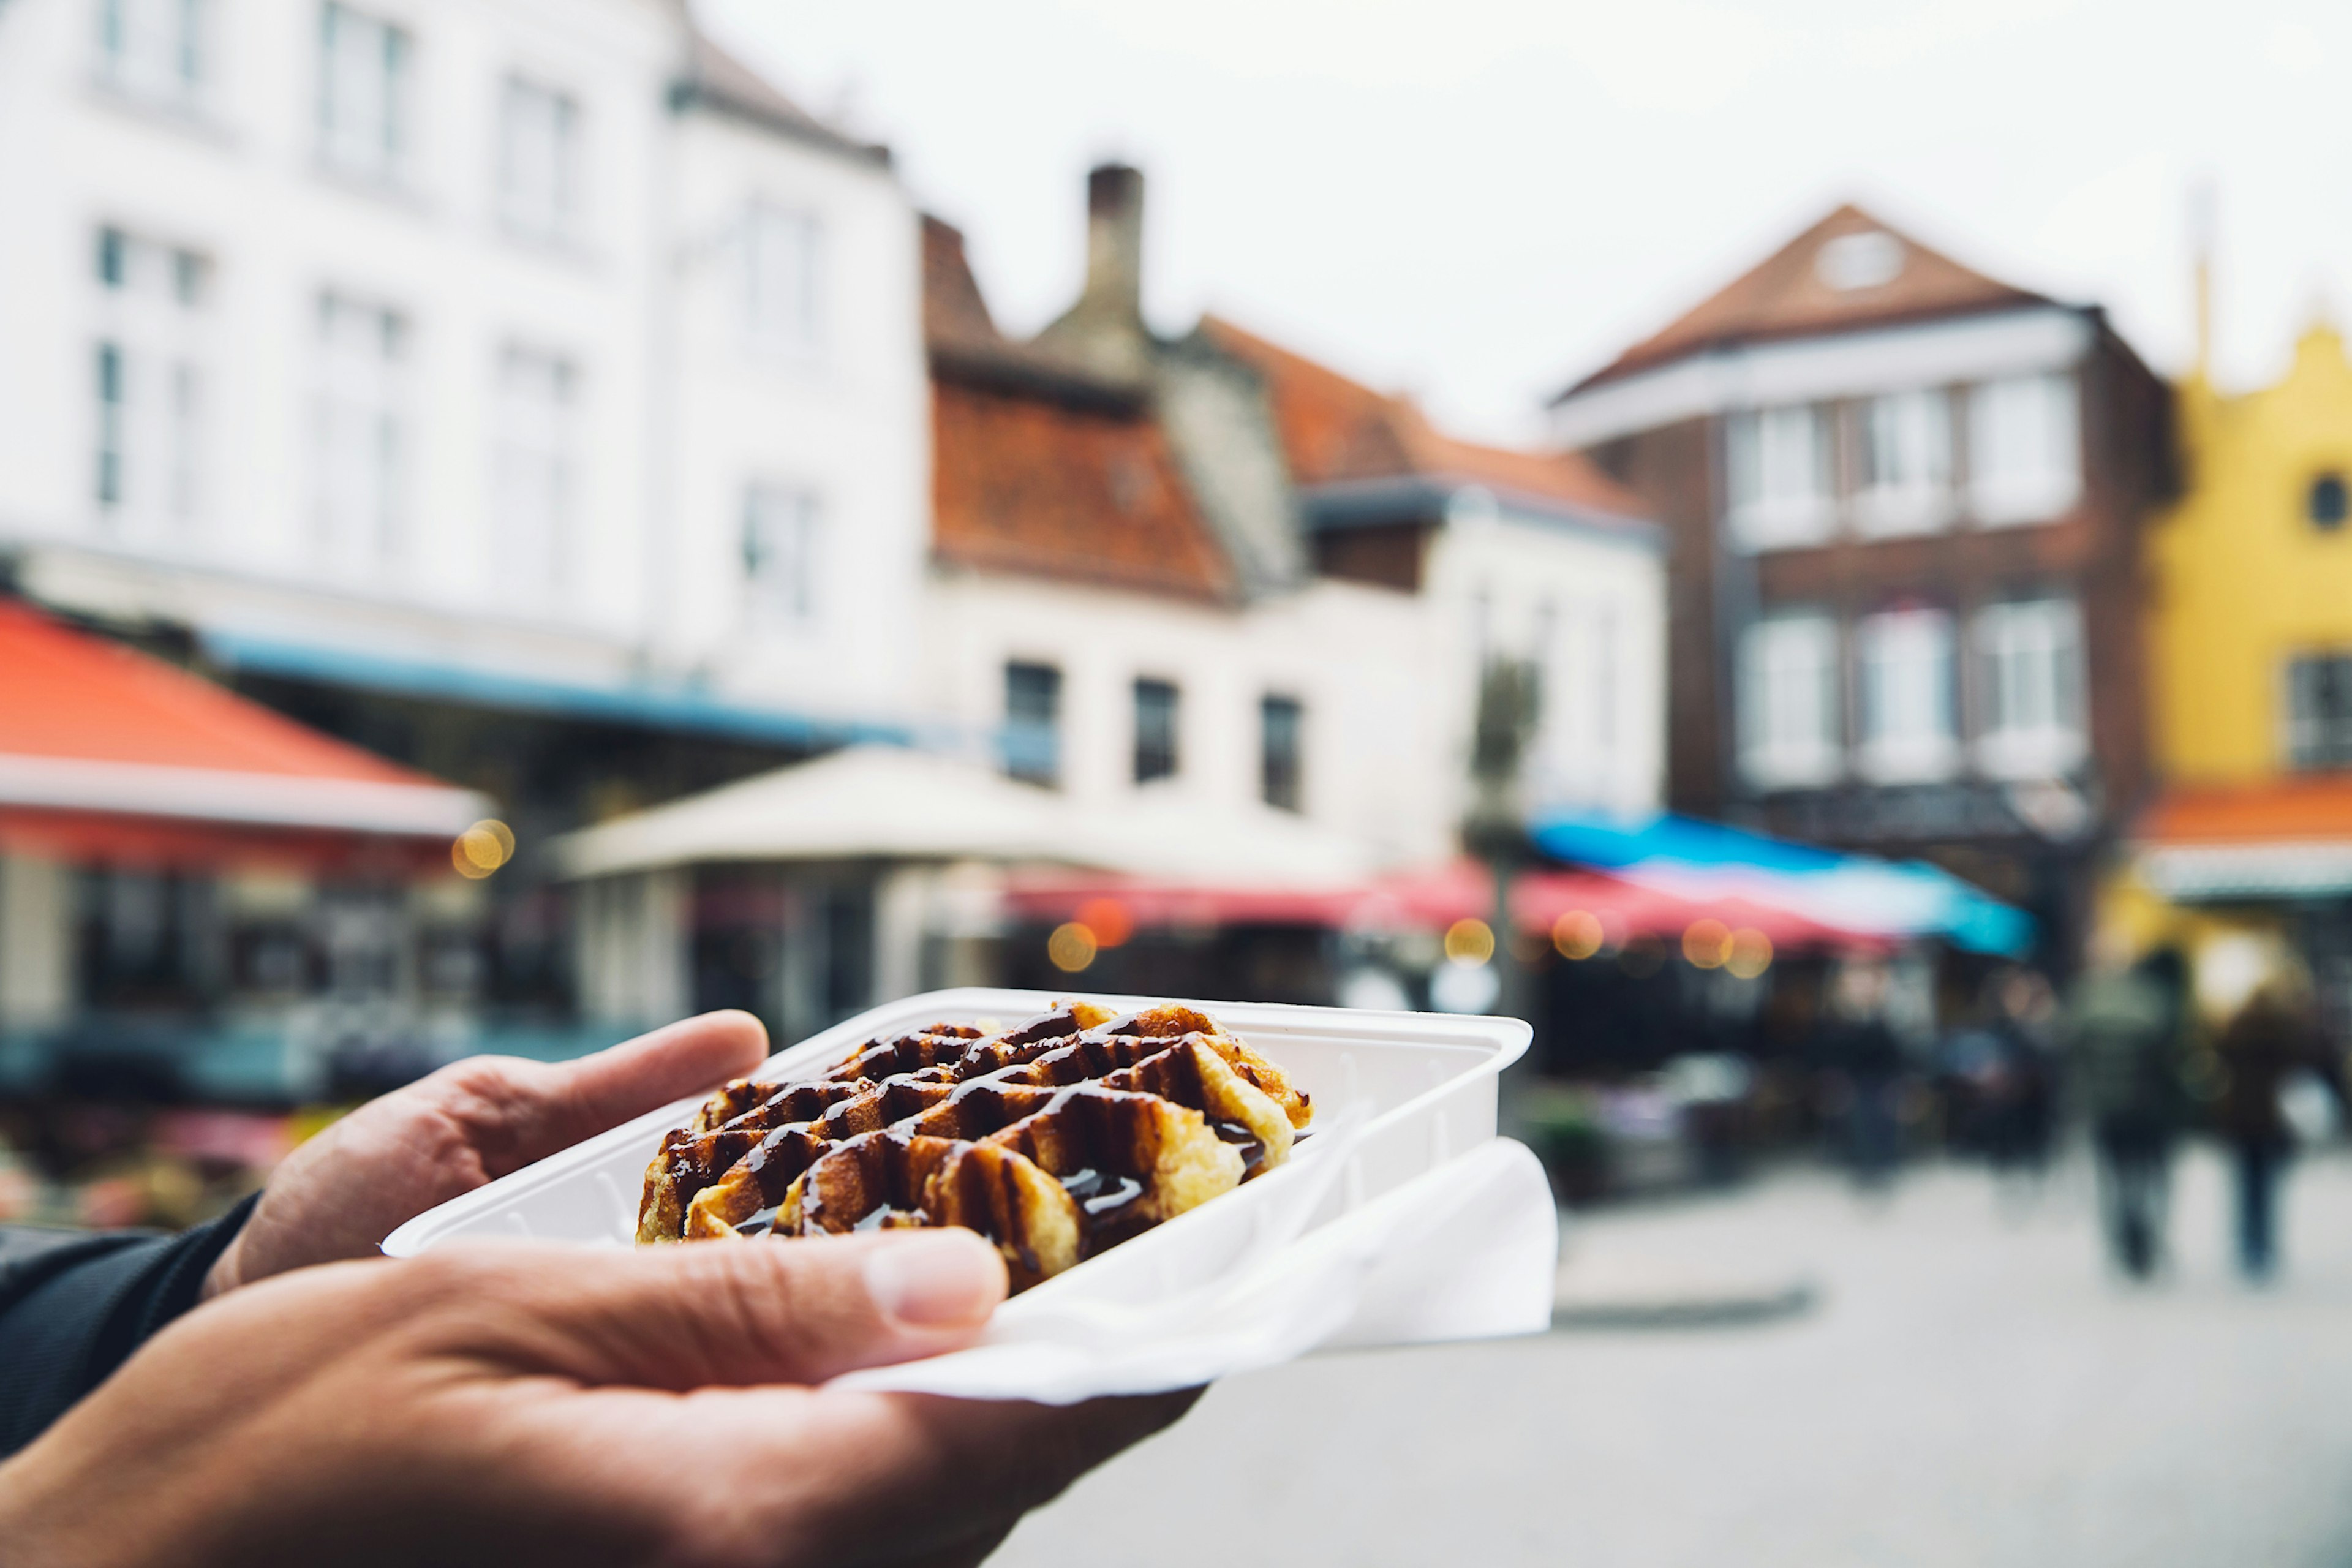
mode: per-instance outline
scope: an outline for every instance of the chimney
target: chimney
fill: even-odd
[[[1110,163],[1091,169],[1088,178],[1087,268],[1084,296],[1091,309],[1139,322],[1142,255],[1143,176],[1139,169]]]
[[[1119,382],[1139,384],[1150,376],[1153,347],[1140,310],[1143,176],[1139,170],[1121,164],[1104,164],[1089,172],[1087,273],[1082,293],[1069,310],[1037,335],[1036,343],[1094,374]]]

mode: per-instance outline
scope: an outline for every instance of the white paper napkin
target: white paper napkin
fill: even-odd
[[[1538,1332],[1549,1324],[1558,1248],[1557,1215],[1541,1163],[1523,1145],[1497,1139],[1309,1231],[1345,1166],[1347,1133],[1335,1128],[1321,1157],[1284,1173],[1280,1200],[1265,1202],[1253,1236],[1221,1258],[1163,1247],[1164,1260],[1091,1299],[1057,1298],[1049,1284],[1002,1309],[984,1342],[960,1352],[843,1375],[830,1386],[1058,1404],[1187,1387],[1328,1349],[1396,1345]],[[1100,1288],[1123,1258],[1118,1249],[1089,1264]]]

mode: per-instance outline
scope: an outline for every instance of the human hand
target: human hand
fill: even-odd
[[[304,1269],[236,1292],[179,1319],[0,1472],[0,1533],[15,1563],[95,1568],[401,1564],[777,1568],[976,1564],[1033,1509],[1088,1468],[1181,1415],[1192,1394],[1055,1408],[812,1387],[839,1372],[952,1350],[974,1339],[1006,1289],[1003,1259],[981,1237],[953,1230],[614,1251],[524,1243]]]
[[[499,1056],[466,1058],[359,1108],[295,1150],[271,1176],[258,1206],[206,1276],[204,1297],[294,1268],[374,1255],[382,1239],[408,1218],[629,1119],[751,1070],[769,1054],[764,1026],[749,1013],[716,1012],[688,1019],[573,1062],[551,1065]]]

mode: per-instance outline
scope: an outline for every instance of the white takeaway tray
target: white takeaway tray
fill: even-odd
[[[1286,1164],[1024,1293],[1001,1309],[982,1346],[925,1362],[850,1374],[857,1385],[1056,1402],[1181,1386],[1329,1346],[1479,1337],[1541,1329],[1549,1320],[1557,1231],[1548,1187],[1531,1154],[1496,1137],[1497,1075],[1528,1047],[1529,1026],[1515,1019],[1234,1003],[1193,1003],[1279,1065],[1315,1103],[1313,1129]],[[453,1242],[525,1238],[620,1247],[632,1244],[644,1170],[667,1131],[686,1123],[699,1096],[636,1119],[415,1217],[383,1240],[383,1251],[398,1258]],[[824,1070],[866,1042],[938,1022],[1017,1021],[1069,994],[964,987],[882,1005],[775,1055],[758,1074],[771,1079]],[[1169,999],[1087,995],[1121,1013]]]

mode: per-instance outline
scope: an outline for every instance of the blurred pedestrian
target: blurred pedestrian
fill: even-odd
[[[2215,1123],[2231,1152],[2236,1184],[2235,1226],[2238,1260],[2244,1278],[2258,1282],[2269,1279],[2277,1267],[2276,1220],[2280,1184],[2296,1142],[2286,1106],[2287,1096],[2314,1079],[2333,1088],[2340,1086],[2331,1050],[2317,1020],[2308,984],[2297,972],[2275,974],[2260,984],[2223,1030],[2216,1045],[2221,1072]]]
[[[1874,957],[1845,962],[1835,974],[1828,1014],[1814,1043],[1825,1099],[1837,1129],[1842,1152],[1856,1184],[1869,1191],[1890,1183],[1900,1154],[1900,1121],[1898,1112],[1904,1062],[1901,1046],[1885,1016],[1892,981],[1885,964]]]
[[[2037,1179],[2046,1168],[2054,1120],[2055,1076],[2048,1031],[2053,1006],[2048,982],[2035,971],[2013,965],[1988,978],[1974,1018],[1945,1041],[1938,1054],[1948,1109],[1950,1137],[1955,1147],[1983,1155],[1998,1178]]]
[[[2186,963],[2176,950],[2163,948],[2127,966],[2124,954],[2103,945],[2077,982],[2062,1028],[2073,1058],[2077,1088],[2090,1119],[2099,1170],[2104,1227],[2114,1261],[2130,1277],[2144,1279],[2155,1272],[2164,1254],[2171,1156],[2186,1108],[2183,1070],[2189,1009]]]

